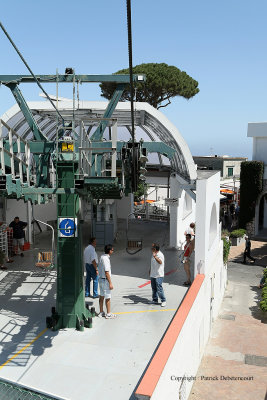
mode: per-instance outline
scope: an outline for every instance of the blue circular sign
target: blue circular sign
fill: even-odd
[[[72,219],[67,218],[62,220],[61,221],[59,225],[59,229],[61,234],[68,237],[73,236],[75,235],[76,227],[75,221]]]

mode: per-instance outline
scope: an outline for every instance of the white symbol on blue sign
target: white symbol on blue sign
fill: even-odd
[[[76,231],[76,225],[74,219],[73,219],[65,218],[67,219],[62,219],[59,224],[59,228],[61,235],[69,237],[72,236],[74,236]]]

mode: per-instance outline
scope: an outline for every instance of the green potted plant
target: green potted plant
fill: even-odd
[[[260,307],[262,311],[267,312],[267,267],[264,271],[263,281],[264,281],[262,285],[262,294],[261,292],[262,297],[262,301],[260,303]]]
[[[246,231],[245,229],[239,229],[232,231],[230,234],[230,238],[232,245],[233,246],[237,246],[243,243],[245,243],[245,239]]]

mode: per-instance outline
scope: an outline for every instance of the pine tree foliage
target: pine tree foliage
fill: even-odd
[[[180,96],[189,99],[196,95],[199,91],[198,82],[191,77],[185,72],[174,66],[170,66],[164,63],[148,63],[142,64],[133,67],[133,74],[146,74],[146,82],[138,82],[135,84],[136,96],[136,101],[141,102],[147,102],[154,107],[158,109],[166,106],[171,103],[171,99],[177,96]],[[116,88],[116,84],[107,82],[100,84],[101,92],[103,93],[100,95],[110,100]],[[121,101],[130,101],[130,86],[128,85],[122,96]],[[122,69],[114,74],[129,74],[129,69]]]

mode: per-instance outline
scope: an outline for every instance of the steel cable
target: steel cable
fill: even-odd
[[[59,112],[57,108],[46,91],[44,89],[31,69],[22,55],[9,35],[1,22],[0,21],[0,26],[3,31],[14,48],[26,67],[35,80],[37,84],[48,99],[52,105],[55,110],[62,120],[64,126],[64,120],[62,116]]]
[[[131,121],[132,129],[131,127],[132,145],[132,149],[133,169],[133,178],[132,187],[133,191],[137,191],[137,173],[136,169],[135,138],[134,113],[134,97],[133,78],[132,55],[132,38],[131,15],[131,0],[126,0],[127,12],[127,20],[128,42],[128,47],[129,63],[130,85],[130,92],[131,114]]]

